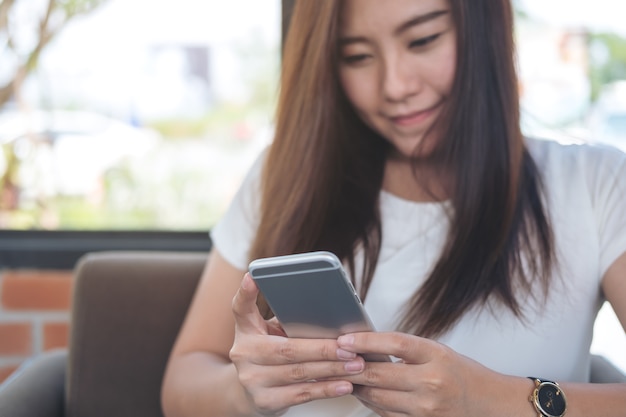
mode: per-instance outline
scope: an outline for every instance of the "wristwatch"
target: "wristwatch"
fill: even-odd
[[[566,411],[566,397],[560,386],[555,382],[534,377],[527,377],[535,382],[535,387],[528,400],[534,405],[539,417],[563,417]]]

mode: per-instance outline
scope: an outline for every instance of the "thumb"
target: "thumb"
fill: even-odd
[[[232,310],[234,315],[236,326],[239,330],[248,333],[258,333],[267,334],[266,324],[257,307],[256,301],[259,291],[257,286],[248,273],[246,273],[243,278],[240,286],[232,301]]]

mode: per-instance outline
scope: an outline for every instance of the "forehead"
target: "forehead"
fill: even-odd
[[[388,29],[392,30],[400,24],[417,16],[424,15],[437,11],[449,9],[449,0],[343,0],[343,5],[341,11],[341,32],[345,35],[353,34],[351,33],[373,31],[377,32]]]

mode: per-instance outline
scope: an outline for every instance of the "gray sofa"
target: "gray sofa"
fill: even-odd
[[[162,417],[160,402],[160,386],[168,355],[192,297],[206,260],[207,253],[147,252],[103,252],[85,255],[76,266],[70,349],[46,353],[25,365],[0,387],[0,417]],[[592,378],[594,382],[626,381],[626,377],[601,357],[593,357]]]
[[[69,349],[44,354],[22,367],[0,389],[0,417],[162,417],[159,397],[161,381],[167,358],[185,314],[206,261],[207,253],[149,252],[130,252],[105,252],[89,254],[80,259],[75,270],[75,284],[71,317],[72,323]]]

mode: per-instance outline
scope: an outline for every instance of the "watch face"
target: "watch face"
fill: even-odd
[[[537,400],[542,411],[549,416],[560,416],[565,412],[566,404],[563,393],[557,385],[549,382],[543,382],[540,386],[537,395]]]

